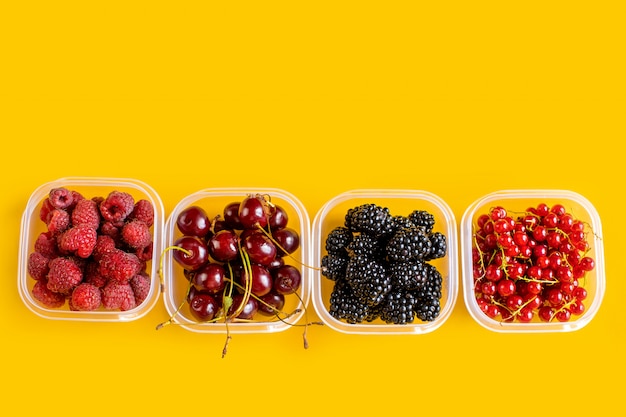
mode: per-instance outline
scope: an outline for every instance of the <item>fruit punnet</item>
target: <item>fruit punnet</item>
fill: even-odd
[[[226,205],[217,216],[209,217],[205,208],[193,205],[183,210],[177,217],[177,229],[181,235],[168,250],[174,250],[173,257],[187,279],[187,293],[179,308],[187,307],[192,316],[200,323],[224,323],[227,334],[227,341],[222,353],[224,357],[229,338],[228,324],[234,322],[279,320],[283,321],[295,312],[283,312],[286,297],[299,297],[298,293],[302,280],[300,269],[288,263],[300,245],[299,233],[288,226],[288,215],[284,208],[271,202],[271,196],[252,193]],[[173,316],[167,321],[160,324],[160,328],[173,322]],[[307,325],[316,323],[305,323],[305,346]]]
[[[141,199],[137,201],[128,193],[115,190],[106,195],[87,198],[78,192],[64,187],[59,187],[51,190],[40,206],[39,219],[46,224],[47,230],[38,235],[28,259],[28,273],[36,282],[32,290],[33,297],[45,307],[54,309],[66,307],[75,311],[114,310],[126,311],[136,307],[144,301],[151,286],[146,270],[147,264],[152,258],[152,227],[154,219],[154,209],[150,201]]]
[[[474,292],[478,306],[490,318],[503,322],[566,322],[585,311],[585,302],[587,291],[584,286],[586,274],[595,268],[595,260],[588,255],[590,248],[587,238],[588,225],[577,219],[559,203],[550,207],[543,202],[520,213],[513,213],[500,206],[492,207],[489,212],[479,215],[474,225],[472,253]]]
[[[321,274],[334,283],[330,298],[329,313],[336,318],[352,324],[380,320],[389,324],[405,324],[414,322],[416,318],[424,322],[435,320],[440,312],[440,302],[442,295],[442,275],[430,261],[445,257],[447,250],[446,236],[434,230],[435,222],[434,215],[424,210],[415,210],[406,216],[390,213],[389,209],[375,204],[364,204],[347,210],[344,225],[334,228],[327,236],[325,242],[326,253],[321,259]]]

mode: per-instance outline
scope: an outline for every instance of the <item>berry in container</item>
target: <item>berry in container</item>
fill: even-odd
[[[594,206],[585,197],[571,190],[499,190],[479,198],[466,209],[461,222],[461,250],[464,300],[471,316],[484,328],[497,332],[566,332],[578,330],[589,324],[599,309],[605,292],[605,270],[601,220]]]
[[[46,183],[38,187],[31,195],[22,216],[18,268],[18,291],[26,307],[37,315],[48,319],[104,322],[136,320],[146,315],[154,306],[160,295],[160,283],[157,258],[162,249],[163,207],[160,197],[149,185],[137,179],[96,177],[67,177]]]
[[[273,188],[206,188],[191,194],[180,200],[168,218],[165,227],[166,247],[163,254],[164,302],[170,318],[158,327],[164,328],[174,324],[193,332],[230,334],[241,333],[270,333],[282,331],[298,326],[302,329],[308,322],[307,306],[310,296],[310,222],[307,211],[297,197],[284,190]]]
[[[429,192],[416,190],[372,189],[359,189],[345,192],[332,198],[319,210],[314,219],[312,231],[314,272],[313,289],[313,304],[317,313],[325,324],[337,331],[349,334],[425,334],[439,328],[449,317],[454,307],[457,295],[457,234],[455,218],[449,206],[439,197]]]

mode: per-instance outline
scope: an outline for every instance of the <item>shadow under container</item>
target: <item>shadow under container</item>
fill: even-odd
[[[298,198],[286,191],[275,188],[206,188],[191,194],[180,200],[168,218],[165,228],[165,239],[167,248],[171,249],[177,239],[183,236],[177,226],[177,220],[182,211],[191,206],[198,206],[204,209],[210,220],[218,216],[224,217],[224,208],[231,203],[243,201],[248,195],[261,194],[272,203],[284,209],[288,219],[287,227],[296,231],[299,236],[299,247],[289,255],[284,255],[285,264],[291,265],[299,269],[301,274],[301,286],[295,293],[285,295],[285,304],[282,310],[289,314],[281,315],[281,319],[257,313],[251,321],[229,321],[228,328],[222,319],[212,322],[198,321],[192,314],[186,301],[191,282],[186,278],[184,268],[176,262],[173,256],[173,250],[167,250],[163,257],[164,295],[165,307],[173,322],[190,331],[200,333],[271,333],[283,331],[293,327],[306,316],[306,307],[310,298],[310,238],[310,221],[307,211]]]
[[[319,210],[314,219],[312,229],[313,261],[317,268],[321,266],[322,259],[327,253],[325,246],[326,237],[334,228],[345,225],[345,216],[349,209],[365,204],[375,204],[389,209],[391,215],[408,215],[415,210],[425,210],[434,215],[435,221],[433,232],[439,231],[446,236],[447,251],[444,257],[429,261],[442,275],[442,297],[440,301],[440,313],[433,321],[422,322],[416,317],[413,323],[401,324],[388,324],[379,319],[371,322],[351,323],[337,319],[330,314],[330,298],[335,282],[322,275],[320,268],[314,270],[313,287],[313,305],[318,315],[326,325],[337,331],[348,334],[377,334],[381,335],[404,334],[426,334],[439,328],[451,315],[456,301],[458,290],[458,282],[457,227],[454,215],[449,206],[439,197],[429,192],[416,190],[372,189],[360,189],[345,192],[336,196],[330,200]]]
[[[463,293],[465,304],[474,320],[483,327],[496,332],[511,333],[567,332],[581,329],[588,324],[596,314],[601,304],[605,290],[605,267],[601,220],[594,206],[583,195],[567,190],[551,190],[532,189],[528,190],[503,190],[484,195],[472,203],[466,210],[462,218],[460,234],[461,246]],[[516,320],[503,321],[500,316],[492,318],[481,309],[475,292],[476,282],[481,279],[481,275],[475,278],[473,251],[476,243],[475,234],[479,229],[478,222],[480,215],[489,214],[492,208],[501,207],[505,209],[508,215],[516,219],[520,216],[531,214],[528,209],[537,207],[543,203],[550,209],[558,204],[564,207],[565,211],[584,224],[588,248],[580,255],[590,257],[594,260],[594,268],[577,281],[587,292],[584,302],[585,310],[581,315],[571,314],[570,320],[562,322],[554,318],[549,321],[542,321],[536,312],[530,322]],[[544,288],[558,286],[539,278]],[[532,279],[527,275],[517,279],[527,281]],[[568,239],[565,233],[561,233],[563,240]],[[520,262],[529,262],[529,260],[520,258]],[[549,305],[547,299],[544,304]]]
[[[25,305],[34,313],[39,316],[47,319],[102,322],[123,322],[136,320],[146,315],[155,305],[160,295],[160,280],[158,274],[158,258],[162,248],[162,231],[164,222],[162,201],[154,189],[144,182],[135,179],[100,177],[65,177],[46,183],[38,187],[31,195],[22,216],[21,224],[20,247],[18,269],[18,291]],[[36,281],[28,274],[28,260],[30,253],[34,251],[34,244],[40,234],[47,231],[47,226],[39,217],[40,210],[43,202],[48,197],[51,189],[64,187],[71,191],[79,192],[84,198],[105,197],[113,191],[125,192],[133,196],[135,202],[144,199],[150,202],[154,210],[154,223],[151,228],[152,236],[152,255],[153,259],[147,262],[146,271],[150,277],[150,289],[144,301],[136,307],[126,311],[100,309],[93,311],[71,311],[66,301],[64,308],[48,308],[35,299],[32,293],[32,289]]]

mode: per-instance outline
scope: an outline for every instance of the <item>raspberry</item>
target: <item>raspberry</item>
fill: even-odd
[[[122,283],[115,280],[110,280],[102,290],[102,306],[108,310],[114,310],[119,309],[122,311],[130,310],[136,306],[136,302],[132,287],[131,287],[130,283],[126,282]]]
[[[153,246],[149,243],[146,247],[138,249],[134,252],[137,257],[142,261],[148,261],[152,260],[153,256]]]
[[[147,224],[140,220],[131,220],[125,224],[121,231],[122,240],[128,244],[132,249],[141,249],[147,247],[152,241],[152,235]]]
[[[105,221],[101,224],[100,228],[100,232],[102,235],[106,235],[116,239],[119,237],[120,233],[120,227],[114,223],[109,221]]]
[[[34,250],[49,258],[53,258],[58,256],[57,240],[53,237],[51,232],[42,232],[37,238],[34,244]]]
[[[92,252],[92,256],[95,261],[99,262],[103,255],[116,249],[116,245],[114,239],[110,236],[101,234],[97,238],[96,244]]]
[[[73,288],[77,286],[82,281],[83,273],[81,269],[72,258],[58,257],[50,260],[49,265],[50,270],[47,276],[47,288],[54,292],[62,294],[69,294]]]
[[[101,304],[101,292],[99,288],[92,284],[86,283],[80,283],[72,292],[70,301],[71,303],[72,309],[82,311],[92,311],[98,309]]]
[[[48,197],[50,202],[52,206],[58,209],[65,209],[71,206],[73,202],[73,195],[71,191],[63,187],[59,187],[51,190]]]
[[[142,264],[138,257],[134,254],[126,252],[120,249],[116,249],[103,255],[99,263],[101,275],[108,279],[112,279],[121,283],[127,283],[131,278],[142,270]]]
[[[48,231],[54,235],[57,235],[65,231],[69,227],[71,223],[71,219],[69,213],[62,209],[57,209],[55,208],[49,213],[47,227],[48,225]]]
[[[27,267],[29,275],[34,279],[39,281],[45,279],[49,271],[49,267],[48,265],[50,260],[51,259],[39,252],[35,251],[30,254],[28,259],[28,263]]]
[[[103,218],[107,221],[115,222],[124,221],[133,210],[135,205],[133,196],[128,193],[119,191],[112,191],[103,202],[102,201],[99,207]]]
[[[132,278],[129,282],[133,291],[135,298],[136,304],[139,305],[146,299],[148,295],[150,290],[151,284],[149,277],[146,273],[139,273]]]
[[[94,230],[98,228],[100,224],[100,213],[97,204],[92,200],[82,198],[77,203],[71,214],[72,226],[85,226],[93,228]]]
[[[47,224],[48,224],[49,220],[50,213],[54,210],[54,206],[52,206],[52,205],[49,198],[46,198],[42,203],[39,213],[39,217],[41,221]]]
[[[65,296],[59,293],[51,291],[47,286],[47,280],[39,280],[34,284],[32,291],[34,298],[40,302],[45,306],[49,308],[59,308],[65,305]]]
[[[153,226],[154,220],[154,209],[152,204],[149,200],[141,199],[136,202],[133,210],[129,216],[129,219],[142,221],[149,227]]]
[[[97,231],[89,226],[74,226],[64,232],[60,239],[59,248],[63,251],[73,253],[82,258],[88,258],[92,253],[97,241]]]
[[[104,277],[100,274],[99,264],[95,261],[91,261],[86,264],[84,269],[84,273],[83,282],[89,283],[95,285],[96,287],[101,288],[107,283],[108,279]]]

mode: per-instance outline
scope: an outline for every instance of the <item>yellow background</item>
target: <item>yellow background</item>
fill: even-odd
[[[624,10],[618,1],[569,2],[349,2],[159,2],[12,2],[0,4],[0,118],[2,197],[0,224],[0,334],[2,338],[0,410],[37,415],[244,415],[335,415],[426,414],[579,415],[618,414],[624,410],[624,296],[624,166],[625,112]],[[267,336],[235,335],[226,358],[220,359],[223,336],[196,334],[174,326],[155,332],[155,325],[168,317],[161,302],[143,319],[130,323],[95,324],[44,320],[29,312],[18,297],[16,282],[20,216],[32,191],[42,183],[66,176],[134,177],[151,184],[160,194],[167,214],[185,195],[207,187],[278,187],[299,196],[312,218],[327,199],[354,188],[402,188],[428,190],[445,199],[459,221],[467,205],[487,192],[512,188],[554,188],[575,190],[595,204],[603,223],[608,292],[595,319],[580,331],[562,334],[502,335],[483,330],[467,313],[460,292],[453,315],[432,334],[416,336],[349,336],[316,326],[309,330],[310,349],[304,350],[297,329]]]

